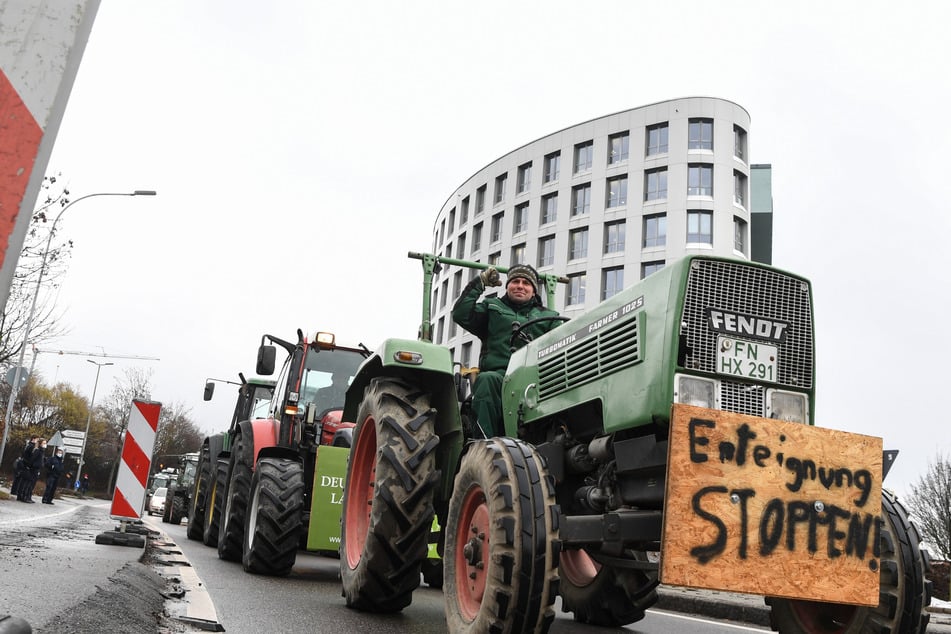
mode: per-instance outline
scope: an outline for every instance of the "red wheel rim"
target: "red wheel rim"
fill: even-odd
[[[456,538],[457,547],[454,555],[456,568],[455,576],[456,584],[456,596],[461,615],[468,621],[474,620],[480,609],[485,590],[489,563],[490,537],[490,517],[483,490],[476,486],[468,491],[462,504]]]
[[[857,610],[856,606],[806,601],[792,601],[791,606],[796,618],[803,626],[806,631],[825,634],[837,634],[845,631],[854,619]]]
[[[559,572],[576,587],[584,587],[591,583],[596,577],[600,570],[601,566],[588,555],[584,550],[578,549],[571,550],[563,550],[560,555]]]
[[[345,519],[346,537],[346,552],[347,562],[351,569],[356,568],[362,556],[369,530],[371,509],[376,471],[376,445],[375,420],[367,417],[362,426],[355,445],[350,453],[351,467],[346,485],[345,494],[347,501],[347,507]]]

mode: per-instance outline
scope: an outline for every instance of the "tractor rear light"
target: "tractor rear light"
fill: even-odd
[[[299,410],[298,406],[286,405],[284,411],[285,415],[296,416]]]
[[[791,422],[806,423],[808,419],[808,404],[805,394],[772,389],[767,391],[767,417]]]
[[[675,375],[675,384],[674,402],[712,409],[718,409],[717,399],[718,389],[717,382],[713,380],[685,375]]]
[[[423,358],[420,353],[408,351],[398,351],[394,353],[394,360],[399,363],[414,365],[421,365],[423,362]]]

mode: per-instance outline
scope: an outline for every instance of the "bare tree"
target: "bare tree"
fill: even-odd
[[[917,484],[911,486],[911,494],[906,501],[919,529],[925,540],[935,547],[945,560],[951,559],[951,460],[939,454],[934,462],[930,462],[926,474],[920,477]]]
[[[45,195],[42,204],[34,211],[29,229],[19,256],[5,307],[0,314],[0,366],[7,367],[17,359],[24,344],[24,336],[45,254],[46,267],[30,330],[30,340],[26,345],[39,345],[64,333],[60,318],[55,312],[54,293],[67,267],[72,251],[72,240],[58,240],[56,235],[51,235],[52,219],[70,202],[69,192],[56,175],[44,177],[42,188]]]
[[[180,403],[173,403],[167,406],[164,404],[160,414],[154,452],[155,457],[174,456],[199,451],[202,439],[202,433],[190,417],[190,410]]]

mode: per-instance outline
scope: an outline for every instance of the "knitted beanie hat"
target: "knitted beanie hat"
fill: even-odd
[[[528,280],[533,287],[536,293],[538,292],[538,281],[537,274],[531,266],[523,264],[515,264],[508,269],[507,276],[507,280],[511,280],[515,278],[522,278]]]

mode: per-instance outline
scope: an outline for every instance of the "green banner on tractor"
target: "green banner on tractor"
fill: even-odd
[[[317,451],[310,514],[306,547],[308,551],[338,551],[340,544],[340,522],[349,448],[321,445]]]

